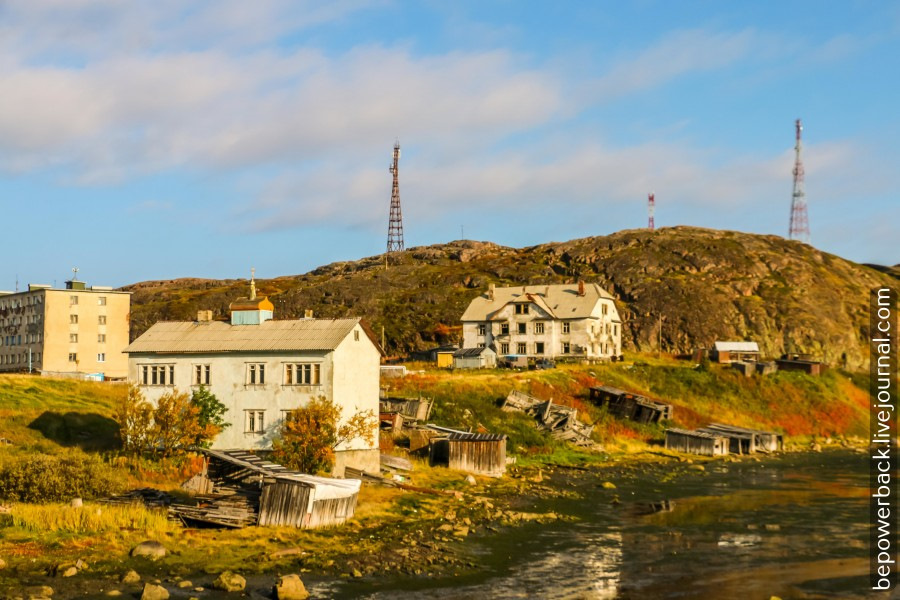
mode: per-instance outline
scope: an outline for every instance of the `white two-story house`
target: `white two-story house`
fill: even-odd
[[[473,299],[462,318],[464,348],[475,348],[493,345],[498,355],[518,355],[532,357],[563,358],[612,359],[621,356],[622,323],[614,300],[610,294],[598,285],[579,282],[578,284],[527,286],[496,288],[492,284],[487,292]]]
[[[153,403],[164,393],[175,389],[188,392],[204,384],[228,409],[226,418],[231,424],[213,442],[213,449],[268,449],[288,411],[302,406],[313,398],[321,396],[334,400],[342,409],[344,419],[359,411],[373,411],[373,443],[355,439],[337,449],[334,473],[340,475],[346,465],[377,473],[379,469],[378,432],[380,347],[370,329],[357,318],[273,320],[273,305],[267,298],[257,299],[253,290],[250,297],[231,303],[231,322],[213,321],[209,311],[201,311],[196,322],[158,322],[127,347],[129,380],[139,386],[145,397]]]

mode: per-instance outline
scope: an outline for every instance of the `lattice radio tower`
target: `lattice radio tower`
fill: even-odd
[[[388,171],[393,174],[393,180],[387,246],[387,253],[403,251],[404,246],[402,216],[400,198],[398,176],[399,171],[400,145],[398,140],[394,145],[393,154],[393,162]]]
[[[655,223],[654,219],[655,209],[655,196],[653,192],[648,195],[648,228],[651,232],[655,230]]]
[[[793,189],[789,233],[789,239],[810,243],[810,234],[808,221],[807,206],[804,189],[804,169],[802,161],[802,122],[798,118],[795,123],[796,129],[795,164],[793,171]]]

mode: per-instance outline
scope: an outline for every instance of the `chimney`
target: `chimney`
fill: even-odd
[[[489,284],[488,293],[488,300],[493,301],[495,297],[495,286],[494,282]]]
[[[212,321],[213,310],[200,310],[197,314],[197,322],[207,322]]]
[[[306,309],[304,312],[304,318],[307,319],[312,319],[314,314],[312,309]]]
[[[577,291],[578,296],[585,296],[585,287],[584,280],[579,280],[578,285],[578,293]]]

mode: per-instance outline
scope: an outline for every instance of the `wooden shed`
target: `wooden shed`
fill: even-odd
[[[720,432],[724,435],[734,433],[746,436],[752,434],[754,451],[771,452],[783,451],[783,435],[776,432],[746,428],[716,423],[712,423],[705,429]]]
[[[818,361],[784,358],[776,360],[779,369],[786,371],[800,371],[815,376],[820,376],[825,368],[823,363]]]
[[[471,369],[494,368],[497,364],[497,355],[495,351],[488,346],[483,348],[468,348],[460,349],[453,353],[453,369]]]
[[[431,465],[445,465],[450,468],[476,474],[498,477],[504,475],[506,468],[506,435],[502,434],[464,432],[435,426],[428,427],[442,434],[430,440],[429,457]]]
[[[233,527],[251,525],[314,528],[341,524],[354,515],[361,481],[357,479],[336,479],[300,473],[263,459],[256,455],[242,450],[202,450],[206,456],[204,472],[199,476],[208,480],[203,487],[212,492],[199,497],[197,506],[180,505],[174,512],[184,520]]]
[[[673,409],[671,405],[652,400],[644,396],[609,386],[597,386],[590,388],[590,398],[593,403],[599,406],[606,406],[610,414],[621,418],[625,418],[642,423],[656,423],[664,419],[672,419]]]
[[[728,448],[730,453],[735,454],[751,454],[756,452],[759,439],[757,435],[753,432],[748,430],[741,430],[728,426],[720,426],[716,427],[711,425],[707,427],[699,429],[696,431],[724,437],[728,440]]]
[[[673,428],[666,430],[665,443],[666,449],[686,453],[709,456],[716,456],[727,455],[729,451],[728,438],[712,433]]]
[[[729,363],[737,361],[757,361],[760,356],[759,346],[756,342],[746,341],[716,341],[710,353],[710,359],[715,362],[722,363]]]

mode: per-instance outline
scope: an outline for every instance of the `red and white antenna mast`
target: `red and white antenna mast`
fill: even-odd
[[[789,233],[789,239],[802,241],[806,243],[810,243],[810,233],[808,221],[807,206],[804,189],[804,169],[802,161],[802,121],[798,118],[795,123],[796,129],[795,164],[793,171],[793,189]]]
[[[655,211],[655,196],[653,192],[648,195],[648,229],[653,232],[655,229],[654,215]]]
[[[390,210],[389,227],[387,243],[387,253],[395,252],[404,250],[403,228],[398,178],[399,170],[400,147],[399,140],[394,144],[393,155],[393,161],[388,170],[393,176],[392,192]]]

